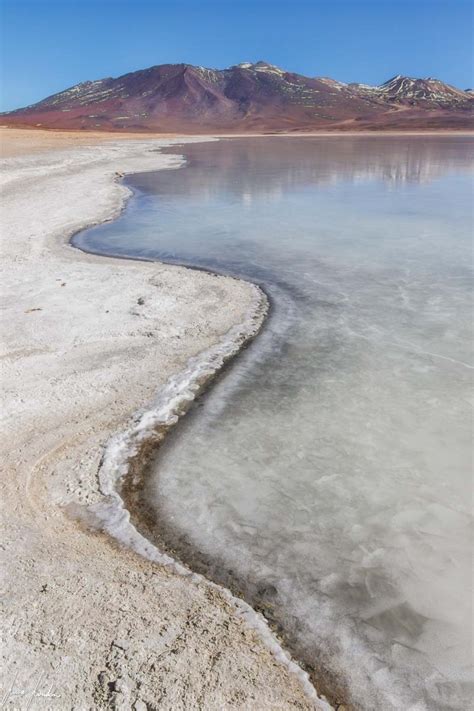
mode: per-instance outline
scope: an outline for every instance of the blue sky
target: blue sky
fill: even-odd
[[[473,3],[464,0],[264,0],[167,0],[1,0],[1,83],[0,111],[29,104],[81,81],[118,75],[155,64],[183,62],[221,68],[243,61],[264,60],[310,76],[329,76],[344,81],[380,83],[398,73],[414,76],[435,76],[465,89],[473,84],[472,27]]]

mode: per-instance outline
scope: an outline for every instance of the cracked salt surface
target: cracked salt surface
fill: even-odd
[[[118,221],[81,234],[79,244],[87,249],[195,264],[242,275],[264,284],[274,306],[265,331],[169,436],[158,454],[144,497],[155,502],[158,536],[195,569],[238,591],[279,626],[295,654],[310,664],[316,678],[361,709],[468,709],[472,693],[470,544],[472,528],[470,464],[472,418],[467,402],[471,381],[472,140],[460,137],[424,138],[336,138],[332,139],[294,138],[232,140],[185,147],[188,166],[180,170],[133,176],[136,197]]]

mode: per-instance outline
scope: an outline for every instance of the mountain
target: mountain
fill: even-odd
[[[7,125],[22,125],[72,129],[182,132],[246,132],[307,131],[313,129],[343,129],[474,128],[473,115],[474,97],[471,90],[463,91],[433,78],[415,79],[398,75],[380,86],[372,86],[354,83],[347,84],[325,77],[310,78],[283,70],[266,62],[245,62],[222,71],[184,64],[155,66],[118,77],[83,82],[32,105],[2,115],[2,122]]]
[[[419,106],[432,109],[441,108],[450,109],[465,105],[469,90],[463,91],[433,78],[417,79],[397,75],[380,86],[373,87],[361,84],[353,84],[349,85],[363,94],[379,97],[386,101],[411,106]]]

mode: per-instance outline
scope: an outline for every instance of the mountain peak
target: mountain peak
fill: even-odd
[[[396,100],[400,102],[431,104],[434,107],[450,106],[465,102],[465,92],[449,85],[434,77],[422,78],[414,78],[401,75],[397,75],[378,87],[379,91],[391,100]]]
[[[238,68],[251,70],[255,71],[275,73],[282,75],[286,73],[277,66],[262,60],[260,60],[255,63],[248,62],[244,62],[237,65]]]

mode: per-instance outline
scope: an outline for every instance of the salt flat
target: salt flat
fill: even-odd
[[[299,679],[276,661],[257,633],[240,617],[226,595],[203,582],[197,584],[149,562],[100,533],[84,529],[66,513],[66,506],[92,504],[101,501],[97,475],[103,448],[111,435],[124,427],[133,413],[151,400],[158,387],[184,366],[188,358],[213,345],[261,299],[257,288],[241,281],[177,267],[96,257],[74,249],[65,242],[78,228],[117,216],[128,194],[115,174],[180,165],[176,156],[163,156],[156,150],[174,139],[106,140],[95,136],[2,130],[4,158],[2,168],[2,373],[3,399],[1,439],[2,464],[4,629],[2,695],[7,708],[18,707],[18,694],[47,693],[49,708],[220,709],[308,709],[317,703],[306,695]]]

